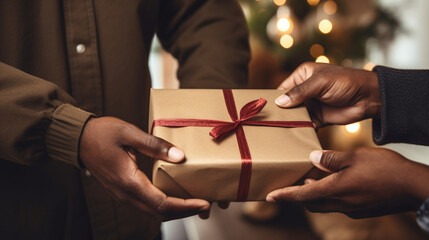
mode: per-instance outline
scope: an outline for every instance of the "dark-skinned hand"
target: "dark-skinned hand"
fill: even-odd
[[[317,128],[331,124],[346,124],[362,120],[363,119],[378,116],[381,108],[380,92],[376,73],[364,70],[351,69],[329,64],[308,62],[303,64],[296,69],[284,82],[279,85],[278,89],[286,90],[285,94],[276,99],[276,104],[281,107],[293,107],[305,103],[309,111],[311,117]]]
[[[427,184],[429,177],[429,166],[414,162],[393,151],[382,148],[363,148],[348,152],[322,151],[311,152],[310,159],[315,166],[322,170],[333,174],[318,180],[306,179],[304,185],[288,187],[271,192],[267,196],[267,201],[271,202],[288,201],[298,202],[312,212],[338,212],[343,213],[353,218],[373,217],[406,211],[416,211],[420,205],[429,195],[429,188]]]
[[[152,185],[149,179],[137,166],[135,153],[138,152],[153,158],[160,159],[176,163],[181,162],[185,157],[182,151],[165,140],[155,137],[146,133],[137,127],[119,119],[111,117],[91,118],[84,128],[80,143],[80,158],[84,166],[91,172],[94,177],[98,179],[109,193],[119,201],[134,205],[141,210],[152,214],[164,220],[168,220],[190,216],[196,214],[200,214],[204,218],[208,217],[210,205],[207,201],[198,199],[181,199],[168,196]]]

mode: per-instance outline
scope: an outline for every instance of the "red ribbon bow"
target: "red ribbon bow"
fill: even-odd
[[[246,201],[249,189],[251,174],[252,162],[249,148],[242,125],[285,127],[313,127],[312,122],[308,121],[252,121],[250,119],[260,113],[268,101],[262,98],[247,103],[240,111],[240,118],[238,118],[235,102],[233,96],[232,90],[228,89],[224,89],[223,92],[226,105],[229,114],[232,120],[232,122],[204,119],[180,119],[176,118],[172,119],[158,119],[153,121],[151,133],[152,133],[155,126],[176,127],[187,127],[191,126],[198,127],[214,127],[209,133],[215,140],[219,140],[231,133],[235,132],[239,148],[242,161],[238,191],[237,196],[237,201]]]
[[[216,140],[224,137],[228,134],[234,131],[241,125],[245,124],[247,120],[255,116],[266,106],[267,100],[260,98],[259,100],[255,100],[248,103],[241,109],[240,114],[240,118],[238,119],[235,109],[235,105],[228,107],[229,112],[233,122],[231,122],[220,124],[212,129],[209,134],[211,136]]]

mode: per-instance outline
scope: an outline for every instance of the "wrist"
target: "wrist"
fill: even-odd
[[[90,132],[91,129],[93,124],[94,124],[94,119],[96,119],[96,116],[93,115],[88,118],[83,127],[82,133],[79,140],[78,155],[78,162],[80,167],[83,168],[87,168],[82,160],[82,152],[88,150],[83,145],[87,144],[88,132]]]
[[[368,88],[368,99],[366,113],[367,111],[367,117],[370,118],[374,118],[379,119],[381,115],[382,106],[382,102],[380,92],[380,88],[378,80],[378,76],[377,73],[373,72],[368,72],[368,76],[366,81]]]

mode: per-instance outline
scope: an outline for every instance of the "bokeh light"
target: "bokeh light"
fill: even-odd
[[[312,6],[315,6],[319,4],[320,0],[307,0],[308,4]]]
[[[327,20],[329,19],[324,19],[322,20],[321,20],[318,26],[319,29],[323,34],[327,34],[331,32],[333,27],[331,21]]]
[[[323,5],[323,9],[326,14],[331,15],[335,14],[337,11],[337,7],[338,9],[336,2],[332,1],[333,0],[330,0],[326,1]]]
[[[273,0],[274,4],[278,5],[276,6],[281,6],[285,4],[286,2],[286,0]]]
[[[322,46],[319,44],[313,44],[310,49],[310,53],[312,57],[317,58],[319,56],[324,54],[324,50],[323,46]]]
[[[277,29],[282,32],[286,32],[290,30],[291,28],[291,21],[289,19],[285,18],[280,18],[277,22]]]
[[[347,132],[352,133],[357,133],[360,129],[360,123],[358,122],[350,124],[349,124],[345,126]]]
[[[294,39],[288,34],[283,35],[280,39],[280,43],[283,48],[287,49],[291,47],[292,47],[293,43],[294,43]]]
[[[315,62],[322,63],[330,63],[329,58],[323,55],[322,55],[318,57],[317,58],[315,61]]]

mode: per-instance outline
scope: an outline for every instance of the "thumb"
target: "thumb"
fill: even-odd
[[[283,95],[282,95],[275,100],[275,103],[280,107],[293,107],[301,104],[305,101],[312,98],[316,98],[320,97],[321,91],[323,87],[319,85],[320,81],[315,81],[314,78],[310,77],[310,78],[300,84],[297,85]]]
[[[318,150],[311,152],[309,159],[315,166],[323,171],[328,172],[337,172],[349,166],[350,164],[350,158],[347,153],[343,152],[329,151],[325,151]]]
[[[184,152],[169,142],[162,139],[149,134],[134,126],[124,129],[123,134],[124,139],[123,143],[127,146],[132,148],[144,155],[148,156],[153,158],[160,159],[172,162],[180,162],[184,160],[185,156]]]

